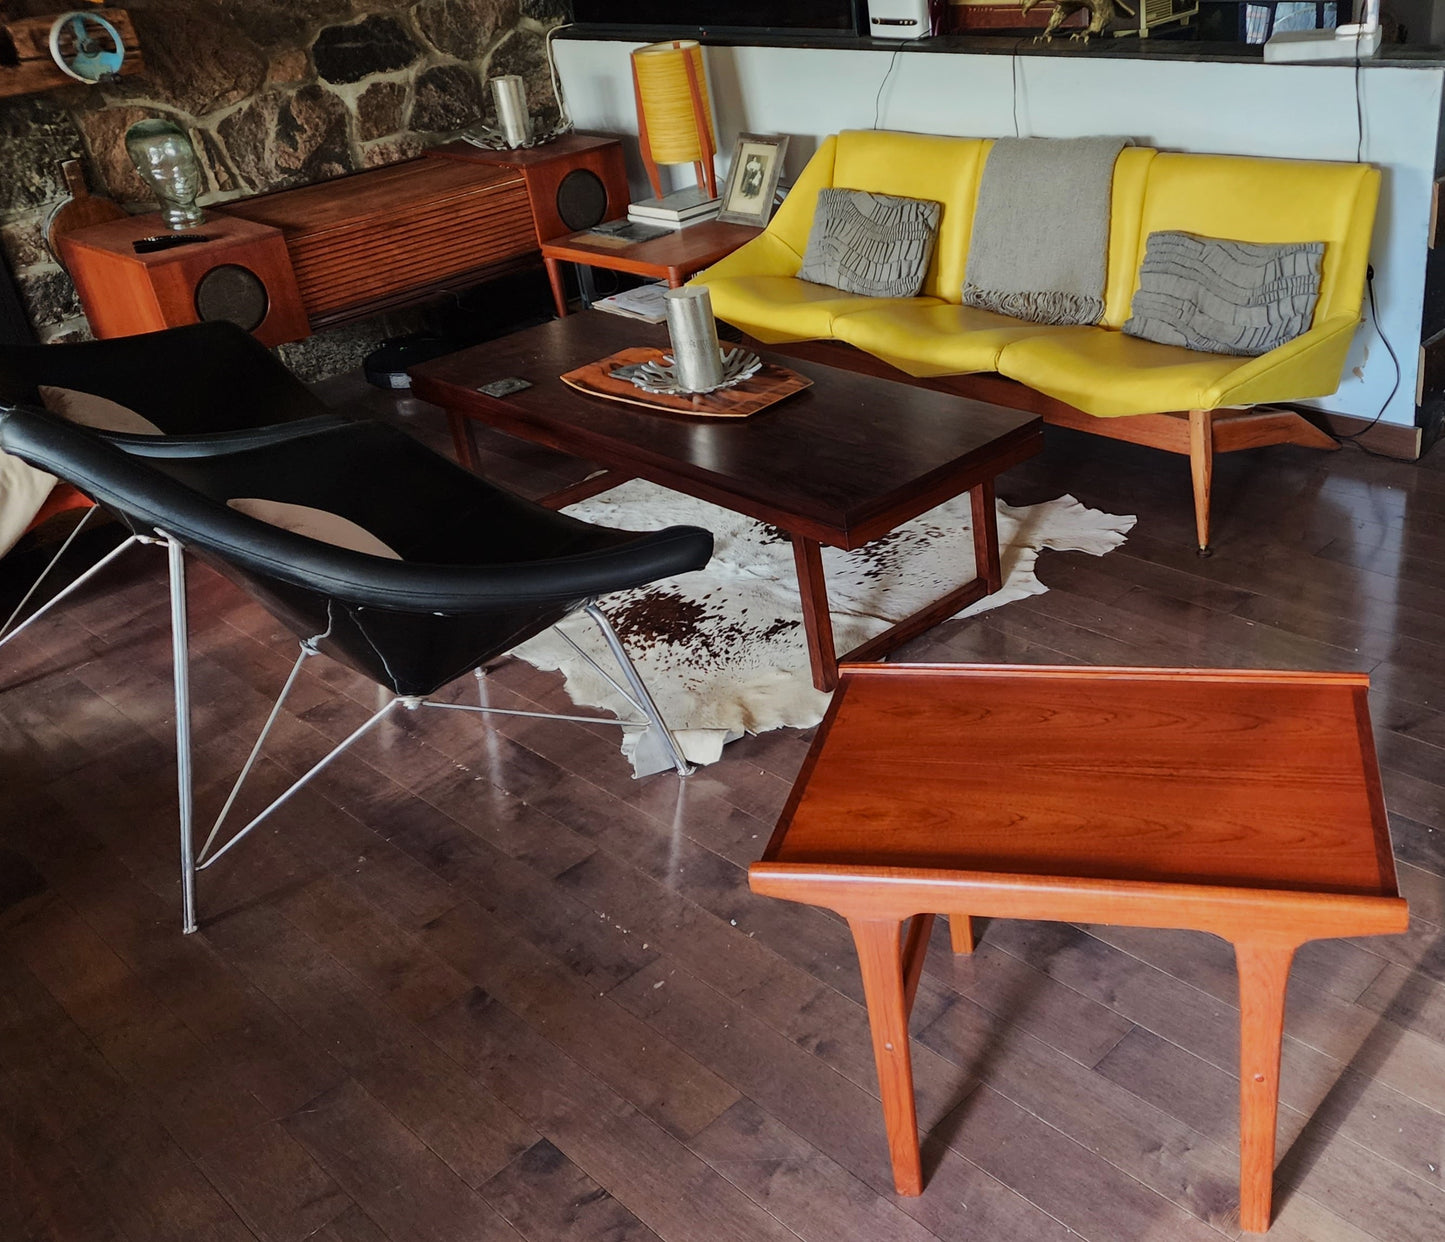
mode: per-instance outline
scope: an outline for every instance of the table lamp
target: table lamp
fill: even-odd
[[[655,196],[664,197],[658,164],[694,163],[699,183],[712,198],[718,196],[713,161],[716,143],[700,44],[692,39],[649,44],[634,51],[631,58],[642,155]]]

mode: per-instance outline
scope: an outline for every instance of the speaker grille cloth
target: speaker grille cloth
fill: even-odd
[[[269,296],[262,280],[247,268],[232,263],[211,269],[198,281],[195,291],[195,305],[198,316],[204,322],[223,320],[233,322],[247,331],[254,331],[265,320],[269,307]]]
[[[605,219],[608,204],[606,186],[596,174],[587,169],[575,169],[567,174],[558,185],[556,203],[558,214],[569,230],[576,231],[591,228]]]

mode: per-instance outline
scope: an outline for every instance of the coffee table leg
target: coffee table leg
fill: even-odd
[[[922,1194],[922,1178],[908,1032],[908,1008],[902,947],[902,925],[899,921],[849,919],[858,954],[874,1050],[895,1187],[898,1194],[912,1196]]]
[[[1002,587],[1002,578],[994,482],[991,478],[972,488],[970,494],[976,567],[976,576],[985,580],[990,595]]]
[[[976,948],[971,917],[967,915],[948,914],[952,951],[956,954],[972,954]]]
[[[837,661],[823,571],[820,546],[816,541],[794,534],[792,538],[803,613],[804,627],[807,640],[814,686],[821,691],[830,691],[837,685]]]
[[[1295,945],[1236,943],[1235,950],[1239,981],[1241,1106],[1240,1135],[1240,1224],[1245,1231],[1264,1232],[1269,1228],[1274,1170],[1280,1064],[1286,990]]]
[[[456,457],[459,464],[468,469],[475,469],[475,460],[470,431],[470,420],[460,413],[453,410],[447,410],[447,418]]]
[[[544,257],[544,262],[554,301],[554,305],[559,318],[568,316],[568,308],[563,277],[560,266],[560,261],[549,257]]]

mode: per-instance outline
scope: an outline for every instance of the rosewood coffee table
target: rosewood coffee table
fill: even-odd
[[[460,461],[473,466],[468,420],[605,465],[606,473],[543,501],[560,507],[638,477],[774,525],[788,534],[793,545],[814,684],[831,690],[838,666],[822,566],[821,545],[855,550],[953,497],[970,492],[976,569],[973,578],[849,653],[849,660],[875,660],[1002,585],[993,483],[999,473],[1041,451],[1041,420],[1030,414],[808,362],[779,361],[813,379],[812,386],[747,419],[699,419],[590,396],[562,384],[559,375],[632,345],[667,345],[666,329],[593,311],[556,321],[423,364],[411,371],[415,394],[446,409]],[[532,386],[500,399],[480,393],[477,386],[508,377],[526,379]]]
[[[1207,931],[1233,942],[1239,974],[1241,1101],[1241,1225],[1260,1232],[1269,1225],[1285,991],[1293,953],[1309,939],[1403,932],[1409,915],[1398,892],[1367,706],[1368,677],[1360,674],[1180,670],[874,665],[843,668],[837,692],[762,860],[750,867],[750,885],[759,893],[831,908],[849,920],[860,960],[896,1190],[915,1196],[922,1186],[907,1023],[935,913],[949,915],[955,952],[972,950],[970,915],[1136,925]]]

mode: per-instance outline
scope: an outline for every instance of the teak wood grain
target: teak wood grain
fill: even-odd
[[[314,326],[326,326],[387,306],[400,305],[443,290],[461,287],[537,254],[537,239],[523,176],[513,169],[452,160],[421,158],[341,178],[228,203],[220,209],[226,216],[276,228],[283,234],[307,313]]]
[[[1029,667],[893,665],[848,667],[763,857],[749,869],[757,893],[833,908],[847,919],[855,937],[869,1012],[896,1190],[905,1196],[921,1193],[922,1183],[906,1024],[917,976],[918,936],[900,941],[905,920],[937,913],[1182,928],[1218,934],[1235,945],[1239,979],[1241,1092],[1240,1223],[1248,1231],[1269,1227],[1285,993],[1293,952],[1310,939],[1403,932],[1409,916],[1398,889],[1367,705],[1368,678],[1361,674]],[[966,924],[953,935],[955,951],[973,947]]]
[[[542,252],[552,285],[558,316],[567,316],[568,309],[558,264],[567,262],[666,281],[671,288],[679,287],[693,276],[758,236],[760,228],[709,220],[678,229],[648,241],[617,244],[617,240],[583,230],[543,242]]]
[[[253,334],[266,345],[277,345],[309,336],[308,320],[283,234],[270,226],[208,210],[205,222],[185,235],[200,240],[157,251],[137,253],[134,245],[143,239],[169,234],[158,212],[127,216],[75,230],[60,237],[60,249],[97,338],[125,336],[199,322],[195,288],[205,275],[219,267],[236,264],[255,275],[266,288],[267,312]]]
[[[667,342],[666,329],[596,312],[560,320],[421,365],[411,371],[415,394],[447,409],[459,461],[474,465],[466,421],[481,421],[509,434],[599,462],[618,475],[641,478],[773,525],[791,537],[794,547],[814,684],[825,691],[834,686],[836,661],[819,545],[854,550],[965,491],[972,494],[975,576],[860,646],[845,659],[877,659],[1000,586],[998,537],[992,487],[997,474],[1041,451],[1041,423],[1028,414],[810,363],[795,368],[811,385],[747,419],[705,421],[677,418],[577,391],[560,377],[639,343],[659,348]],[[499,399],[480,393],[477,386],[508,377],[524,379],[531,386]]]

